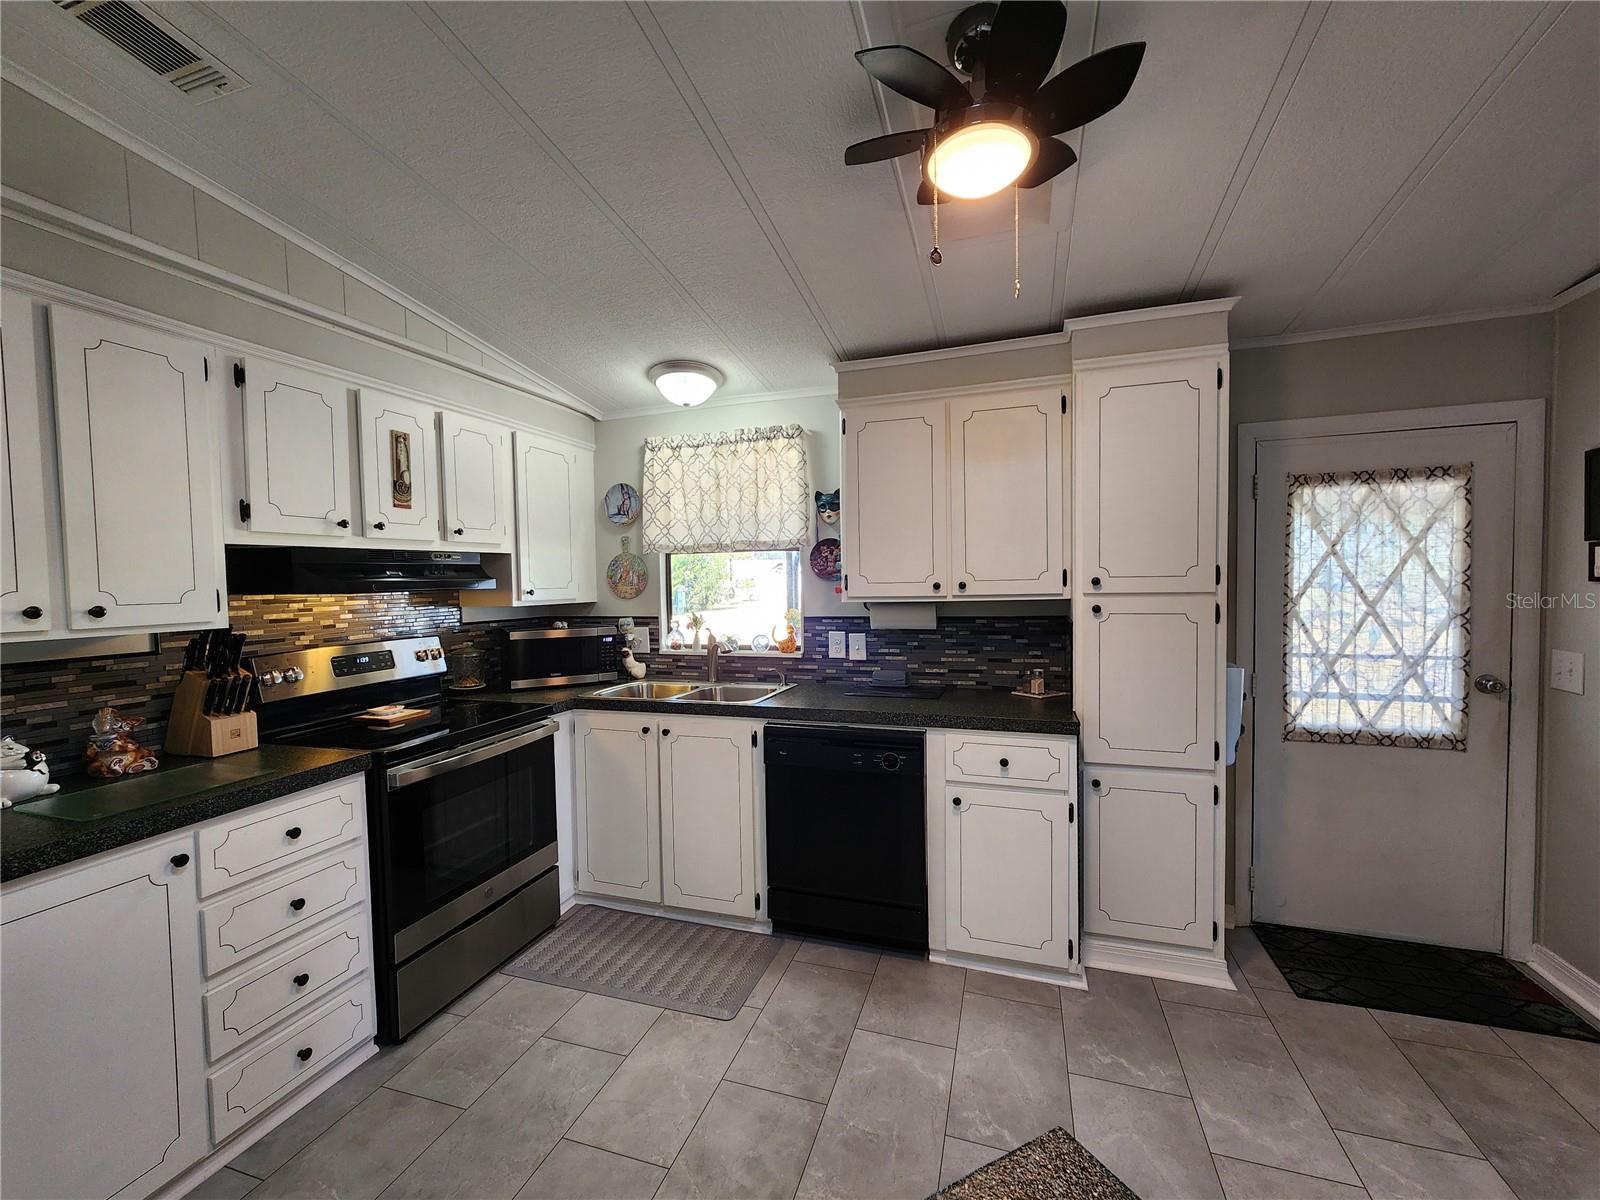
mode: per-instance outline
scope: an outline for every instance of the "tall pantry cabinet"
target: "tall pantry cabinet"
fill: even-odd
[[[1205,978],[1226,977],[1222,955],[1224,634],[1225,482],[1228,370],[1227,315],[1232,299],[1085,318],[1068,322],[1073,358],[1074,433],[1074,697],[1082,725],[1084,840],[1082,925],[1087,964]]]

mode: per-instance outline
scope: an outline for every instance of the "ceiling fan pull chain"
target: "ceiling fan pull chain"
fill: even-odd
[[[932,210],[932,249],[929,257],[932,265],[937,266],[942,263],[942,254],[939,248],[939,189],[930,169],[929,174],[933,201]],[[937,152],[938,140],[937,127],[932,135],[932,153],[929,159],[930,165],[934,160],[933,155]]]
[[[1020,293],[1020,188],[1015,182],[1013,186],[1014,208],[1014,279],[1013,300],[1019,299]]]

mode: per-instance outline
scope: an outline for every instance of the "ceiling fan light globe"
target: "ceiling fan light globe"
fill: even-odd
[[[940,138],[929,155],[927,171],[929,182],[944,195],[966,199],[980,198],[994,194],[1017,180],[1032,162],[1037,151],[1037,140],[1027,129],[1007,121],[980,121],[962,127]]]
[[[647,374],[660,393],[668,402],[680,407],[694,407],[705,402],[725,380],[721,372],[703,363],[681,360],[674,360],[654,365]]]

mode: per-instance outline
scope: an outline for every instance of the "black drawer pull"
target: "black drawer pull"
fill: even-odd
[[[663,727],[661,730],[661,736],[665,737],[670,736],[670,729]]]
[[[954,807],[959,808],[962,802],[960,797],[958,796],[952,798],[952,804]]]
[[[87,615],[93,618],[98,619],[104,618],[107,614],[107,609],[101,605],[96,605],[91,607],[87,611]]]
[[[1091,607],[1092,614],[1096,615],[1100,615],[1103,610],[1101,605],[1096,604]]]
[[[939,592],[941,589],[941,584],[937,581],[932,584],[932,590],[935,592]]]
[[[291,840],[297,840],[302,834],[302,829],[298,825],[285,830],[285,836]]]
[[[171,857],[170,861],[172,866],[176,869],[180,870],[187,866],[190,860],[190,856],[186,853],[180,853]]]
[[[303,897],[292,899],[289,906],[292,910],[297,912],[304,909],[306,901]]]
[[[34,605],[30,605],[21,610],[21,614],[26,620],[35,621],[40,619],[44,616],[44,611],[40,606]]]
[[[337,527],[346,529],[350,528],[350,519],[341,519],[336,522]]]
[[[294,975],[293,980],[295,986],[302,988],[306,986],[309,981],[309,974],[305,973]]]
[[[1092,577],[1090,582],[1092,587],[1098,588],[1102,586],[1102,578],[1097,576],[1098,577]]]
[[[386,522],[378,521],[380,522],[374,522],[373,527],[375,530],[382,531],[386,529]]]
[[[313,1047],[302,1047],[297,1053],[297,1058],[303,1062],[308,1061],[313,1055]]]
[[[650,731],[650,727],[646,726],[641,728],[641,734],[648,734]]]
[[[457,527],[453,529],[453,534],[458,537],[464,536],[464,527]]]
[[[999,767],[1006,770],[1009,766],[1009,762],[1008,758],[1003,757],[999,759]]]
[[[965,591],[967,588],[967,583],[964,581],[959,581],[957,587],[958,585],[958,590]]]
[[[1098,792],[1102,786],[1101,781],[1097,778],[1091,778],[1090,783],[1092,789]]]

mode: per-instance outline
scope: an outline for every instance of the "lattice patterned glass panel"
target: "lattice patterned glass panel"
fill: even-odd
[[[1284,740],[1465,750],[1469,669],[1471,467],[1455,466],[1289,475],[1284,624]]]

